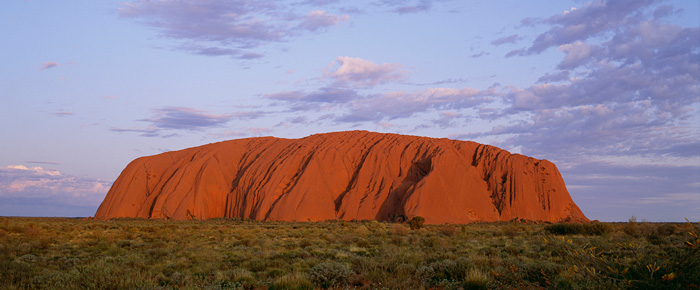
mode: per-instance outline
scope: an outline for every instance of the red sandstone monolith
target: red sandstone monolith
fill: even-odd
[[[318,221],[333,219],[352,220],[373,219],[387,221],[422,216],[430,224],[512,220],[516,219],[553,222],[566,221],[584,222],[588,220],[572,200],[554,163],[507,152],[495,147],[472,142],[360,131],[315,134],[298,140],[267,137],[232,140],[135,159],[127,166],[113,185],[96,213],[94,218],[137,217],[141,218],[192,219],[206,219],[220,217],[239,217],[259,220]]]

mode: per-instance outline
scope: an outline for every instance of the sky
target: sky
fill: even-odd
[[[474,141],[556,163],[571,195],[587,217],[603,221],[669,221],[700,220],[700,2],[643,0],[593,1],[330,0],[253,1],[236,0],[30,1],[12,0],[0,2],[0,119],[0,216],[92,216],[121,170],[135,158],[231,139],[262,136],[297,138],[324,132],[362,130]]]

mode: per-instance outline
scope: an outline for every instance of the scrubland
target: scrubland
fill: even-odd
[[[123,219],[102,221],[59,218],[0,218],[0,288],[5,289],[700,289],[700,227],[693,223],[639,223],[537,224],[509,222],[460,225],[430,225],[414,230],[407,224],[380,223],[375,221],[279,222],[261,222],[239,219],[225,219],[178,221]]]

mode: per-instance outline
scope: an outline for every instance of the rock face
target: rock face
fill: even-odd
[[[572,200],[554,163],[507,152],[498,148],[472,142],[360,131],[315,134],[301,139],[286,139],[267,137],[232,140],[136,159],[125,168],[110,190],[96,213],[94,218],[135,217],[177,219],[204,219],[220,217],[241,217],[259,220],[314,221],[333,219],[351,220],[372,219],[385,221],[422,216],[429,223],[465,223],[477,221],[497,221],[518,219],[544,221],[589,221]]]

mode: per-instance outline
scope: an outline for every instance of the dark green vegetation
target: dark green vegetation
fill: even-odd
[[[490,223],[463,225],[424,225],[422,229],[410,230],[409,225],[369,222],[258,222],[246,220],[220,219],[201,221],[111,220],[107,221],[37,218],[0,218],[0,289],[356,289],[696,289],[700,284],[700,229],[697,224],[606,223],[545,225],[512,223]]]

